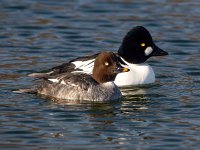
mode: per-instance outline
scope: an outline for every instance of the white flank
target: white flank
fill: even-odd
[[[147,47],[145,50],[145,55],[148,56],[152,53],[153,50],[152,47]]]

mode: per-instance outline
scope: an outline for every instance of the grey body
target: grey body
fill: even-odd
[[[35,88],[27,89],[21,89],[15,92],[21,93],[25,92],[30,93],[36,93],[59,99],[73,100],[75,101],[79,100],[98,101],[103,101],[116,100],[122,97],[120,90],[113,81],[118,73],[127,72],[129,71],[129,69],[121,66],[116,55],[112,52],[101,52],[96,58],[94,64],[92,74],[88,74],[79,72],[69,72],[59,73],[55,75],[49,75],[47,74],[44,76],[40,74],[38,77],[38,75],[34,76],[40,78],[39,82]]]
[[[81,100],[98,101],[102,101],[115,100],[120,98],[121,97],[121,93],[117,86],[112,81],[104,83],[99,83],[94,80],[91,75],[80,73],[75,73],[71,74],[65,73],[64,75],[60,74],[59,76],[52,79],[47,79],[42,81],[42,82],[37,89],[37,93],[61,99],[76,100]]]

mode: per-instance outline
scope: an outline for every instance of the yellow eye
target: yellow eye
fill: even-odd
[[[144,47],[145,45],[145,43],[141,43],[141,46]]]
[[[105,62],[105,66],[109,66],[109,63],[107,62]]]

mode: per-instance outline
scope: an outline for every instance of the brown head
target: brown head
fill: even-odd
[[[120,73],[124,72],[128,72],[130,70],[127,68],[125,68],[121,66],[118,60],[118,57],[112,52],[101,52],[96,58],[94,64],[93,72],[92,77],[99,83],[103,83],[111,81],[114,81],[117,74]]]

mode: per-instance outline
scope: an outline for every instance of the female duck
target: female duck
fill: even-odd
[[[124,68],[119,64],[118,59],[118,58],[114,53],[110,52],[101,52],[96,58],[94,64],[93,72],[92,75],[91,75],[84,73],[79,72],[71,73],[63,73],[53,76],[49,76],[44,79],[43,78],[41,83],[35,90],[35,92],[44,95],[61,99],[76,100],[102,101],[115,100],[120,98],[121,97],[121,93],[120,91],[113,81],[114,81],[116,76],[118,73],[127,72],[130,70],[126,68]]]

